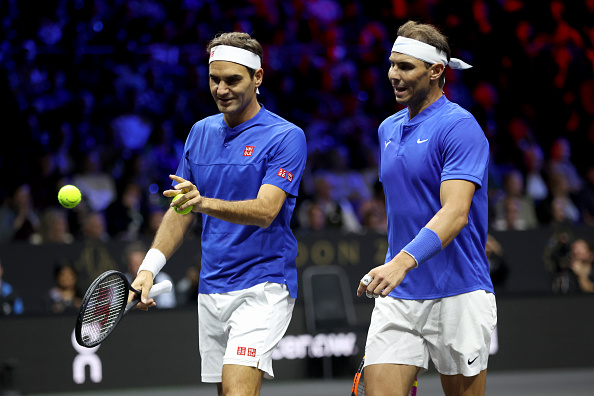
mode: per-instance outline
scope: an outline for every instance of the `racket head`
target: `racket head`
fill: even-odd
[[[129,291],[131,287],[124,274],[118,271],[111,270],[101,274],[89,287],[85,294],[79,311],[75,328],[75,337],[79,345],[84,347],[91,348],[103,342],[112,332],[123,316],[126,307]]]
[[[363,372],[364,366],[365,358],[364,356],[354,377],[351,396],[364,396],[365,393],[364,388]]]

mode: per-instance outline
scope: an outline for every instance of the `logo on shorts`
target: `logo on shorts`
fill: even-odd
[[[467,363],[469,364],[467,365],[472,365],[478,358],[480,355],[476,357],[472,360],[468,359]]]
[[[243,151],[243,156],[252,156],[255,146],[245,146],[244,153]]]
[[[248,348],[239,346],[237,350],[237,355],[245,356],[247,350],[247,356],[254,357],[256,356],[256,348]]]
[[[283,178],[286,178],[287,174],[287,171],[281,168],[279,168],[279,170],[277,174],[279,176]]]
[[[287,172],[287,180],[290,182],[292,182],[293,178],[293,174],[291,172]]]

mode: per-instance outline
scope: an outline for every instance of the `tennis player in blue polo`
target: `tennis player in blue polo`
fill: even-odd
[[[273,378],[272,353],[289,325],[297,292],[297,275],[296,268],[297,242],[289,226],[306,160],[306,145],[304,133],[300,128],[269,111],[257,101],[256,95],[263,79],[262,46],[246,33],[223,33],[208,43],[210,89],[220,113],[197,122],[192,128],[185,144],[184,153],[175,175],[170,175],[174,188],[163,192],[166,197],[182,196],[171,204],[132,286],[142,290],[141,309],[146,309],[155,303],[147,297],[154,277],[181,244],[194,216],[175,213],[192,207],[192,212],[201,213],[203,225],[201,240],[202,253],[198,303],[200,356],[202,382],[217,383],[218,395],[259,395],[262,377]]]
[[[463,70],[471,66],[451,56],[447,39],[433,26],[410,21],[400,27],[389,59],[391,64],[388,74],[398,103],[408,107],[383,121],[379,128],[380,156],[379,176],[386,196],[389,247],[384,265],[374,268],[362,279],[357,291],[358,296],[378,297],[372,316],[365,352],[365,381],[366,395],[408,395],[416,376],[428,369],[430,358],[441,375],[445,395],[484,395],[491,336],[496,324],[496,305],[485,249],[488,221],[487,174],[489,151],[488,141],[474,117],[467,111],[447,99],[443,94],[445,66]]]

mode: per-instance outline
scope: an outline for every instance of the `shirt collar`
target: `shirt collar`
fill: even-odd
[[[444,94],[439,99],[434,102],[410,120],[404,124],[406,125],[417,125],[436,114],[444,105],[449,102]]]
[[[228,133],[234,134],[238,134],[258,124],[266,112],[265,108],[263,104],[259,103],[261,107],[256,115],[250,119],[234,127],[229,127],[224,120],[224,116],[222,119],[222,125]]]

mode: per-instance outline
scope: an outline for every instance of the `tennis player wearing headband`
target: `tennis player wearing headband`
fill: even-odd
[[[198,300],[199,342],[202,382],[216,383],[219,395],[259,395],[262,377],[273,378],[272,353],[288,327],[297,293],[297,273],[296,268],[297,242],[289,226],[306,160],[306,144],[304,132],[298,127],[266,109],[257,100],[256,94],[263,80],[262,46],[247,34],[234,32],[219,35],[208,44],[210,90],[220,113],[197,122],[190,131],[176,175],[171,175],[173,189],[164,191],[166,197],[183,196],[171,204],[182,210],[190,206],[202,216],[201,246],[202,250]],[[193,213],[186,215],[177,214],[172,207],[167,212],[132,286],[142,290],[142,310],[154,305],[147,294],[157,274],[182,243],[184,236],[194,219]]]
[[[408,107],[386,119],[379,127],[380,155],[379,177],[385,192],[388,221],[388,250],[384,264],[373,269],[363,277],[357,291],[357,296],[382,297],[375,300],[365,351],[365,381],[366,395],[408,395],[415,377],[428,369],[430,358],[440,375],[445,395],[484,395],[491,336],[496,324],[496,305],[485,249],[488,222],[487,177],[489,147],[483,131],[470,113],[447,99],[443,93],[445,67],[465,69],[471,66],[458,59],[451,58],[447,39],[432,26],[409,21],[400,27],[389,58],[390,66],[388,74],[397,102]]]

